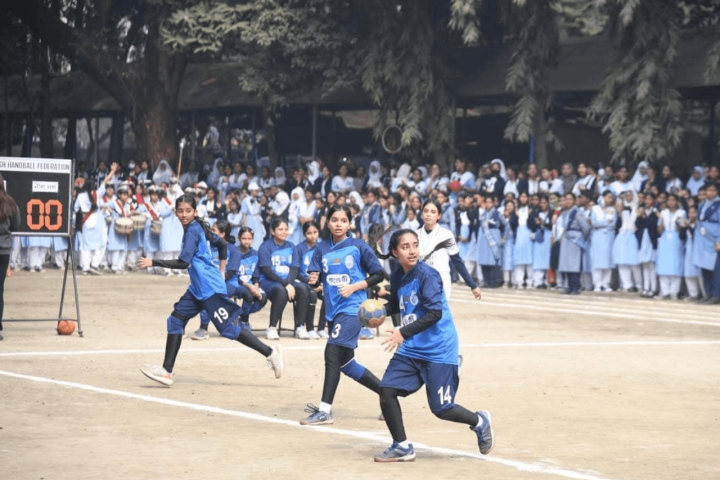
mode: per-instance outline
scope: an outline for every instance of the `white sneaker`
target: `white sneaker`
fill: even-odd
[[[328,333],[326,329],[321,329],[323,330],[319,330],[318,333],[319,338],[324,339],[328,339],[329,337]]]
[[[191,337],[192,340],[206,340],[210,337],[208,331],[201,328],[199,328]]]
[[[279,340],[280,338],[276,327],[268,327],[266,330],[266,339],[271,340]]]
[[[268,368],[273,370],[277,379],[281,377],[284,371],[284,357],[281,345],[279,344],[273,346],[273,353],[266,359]]]
[[[318,333],[314,330],[310,330],[312,331],[307,332],[308,338],[311,339],[319,339],[321,338]]]
[[[140,368],[141,372],[149,378],[167,386],[171,386],[174,382],[173,375],[172,373],[168,373],[163,367],[159,365],[155,365],[145,364]]]
[[[295,337],[299,339],[306,340],[310,338],[307,331],[305,326],[301,326],[297,328],[295,332]]]

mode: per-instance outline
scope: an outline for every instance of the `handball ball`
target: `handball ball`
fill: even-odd
[[[70,335],[74,333],[76,327],[74,321],[70,320],[59,320],[57,327],[57,331],[59,335]]]
[[[384,304],[378,300],[368,299],[361,303],[358,310],[358,319],[363,326],[373,328],[379,327],[385,321],[386,312]]]
[[[450,190],[457,193],[458,192],[461,190],[461,183],[458,181],[456,180],[451,182],[450,181],[449,186]]]

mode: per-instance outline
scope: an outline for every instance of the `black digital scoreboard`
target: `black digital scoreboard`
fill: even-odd
[[[20,211],[21,226],[13,233],[19,235],[47,235],[51,236],[70,235],[71,229],[73,167],[72,160],[11,157],[0,157],[0,172],[4,178],[6,191],[16,202]]]

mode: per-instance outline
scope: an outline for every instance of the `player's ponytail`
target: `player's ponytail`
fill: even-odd
[[[224,235],[224,239],[226,243],[235,244],[237,239],[231,234],[232,230],[232,225],[225,220],[220,220],[215,223],[218,230]]]

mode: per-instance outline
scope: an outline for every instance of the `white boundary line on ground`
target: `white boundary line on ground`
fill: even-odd
[[[572,308],[548,307],[544,307],[536,304],[508,303],[503,303],[498,305],[504,308],[514,308],[530,310],[538,310],[562,313],[571,313],[581,315],[621,318],[631,319],[636,321],[649,322],[671,323],[685,325],[695,325],[715,327],[720,327],[720,323],[695,320],[685,320],[670,318],[646,317],[642,316],[642,311],[631,313],[615,313],[604,311],[585,309],[581,310]],[[450,302],[457,303],[476,304],[480,305],[477,300],[466,300],[454,298]]]
[[[319,426],[314,427],[306,426],[301,426],[297,420],[288,420],[240,411],[231,410],[210,406],[110,389],[83,384],[5,371],[0,370],[0,375],[13,378],[109,395],[203,412],[207,412],[264,423],[269,423],[302,429],[312,432],[319,432],[358,438],[376,442],[382,446],[391,443],[390,436]],[[499,464],[519,471],[554,475],[577,480],[610,480],[596,475],[553,467],[537,463],[529,463],[492,456],[483,456],[479,454],[465,451],[414,443],[415,448],[440,454],[467,457]]]
[[[556,342],[517,342],[475,343],[461,344],[460,348],[547,348],[570,347],[617,347],[630,346],[634,347],[641,346],[707,346],[720,345],[720,340],[652,341],[642,341],[578,341]],[[121,349],[78,351],[50,351],[8,352],[0,353],[0,357],[23,357],[105,355],[149,354],[164,354],[164,349],[159,348],[155,349]],[[252,349],[237,347],[221,347],[183,348],[183,353],[233,352],[238,353],[255,353]],[[310,346],[290,345],[283,345],[283,351],[321,350],[325,348],[324,344]],[[383,345],[367,344],[362,348],[370,348],[381,349]]]

